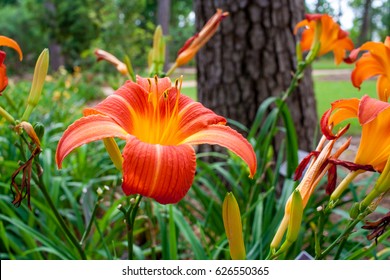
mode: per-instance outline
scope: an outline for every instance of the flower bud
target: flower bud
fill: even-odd
[[[278,252],[280,253],[285,251],[290,247],[293,242],[295,242],[298,237],[300,229],[303,213],[303,203],[301,195],[298,189],[296,189],[293,193],[292,197],[291,206],[291,210],[290,217],[287,230],[286,238],[284,242]]]
[[[43,87],[48,70],[49,62],[49,53],[48,49],[44,49],[38,58],[35,67],[32,85],[27,102],[27,107],[22,117],[22,120],[28,120],[31,113],[38,103],[40,98]]]
[[[104,138],[103,141],[106,149],[110,157],[116,168],[120,171],[122,171],[123,158],[115,139],[111,138]]]
[[[39,147],[40,147],[40,141],[33,127],[30,123],[23,121],[18,125],[14,128],[17,129],[22,128],[27,134],[34,143]]]
[[[234,260],[246,259],[246,253],[244,243],[242,230],[241,217],[239,207],[237,202],[232,192],[228,192],[225,197],[222,208],[223,214],[223,219],[225,231],[229,242],[230,252],[231,258]]]
[[[44,125],[42,123],[38,122],[36,122],[33,126],[34,129],[36,134],[40,141],[41,139],[42,141],[43,134],[44,136],[45,129]]]

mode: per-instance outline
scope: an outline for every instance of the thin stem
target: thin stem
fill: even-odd
[[[99,208],[100,202],[100,196],[98,196],[89,222],[85,231],[84,232],[82,237],[79,243],[80,245],[81,246],[82,246],[92,227],[92,225],[94,221],[96,216],[97,210]]]
[[[0,116],[2,116],[9,122],[13,124],[15,123],[15,119],[3,108],[0,105]]]
[[[300,62],[298,65],[297,71],[295,72],[293,77],[288,88],[284,93],[282,97],[282,101],[285,102],[288,97],[292,94],[297,87],[303,75],[303,73],[307,65],[305,62]]]
[[[336,240],[318,256],[317,255],[316,259],[324,259],[336,245],[337,245],[345,238],[347,238],[353,229],[360,221],[360,219],[351,220],[347,227],[342,234],[340,234]]]
[[[319,213],[320,217],[319,215],[318,226],[317,231],[315,235],[315,251],[316,257],[320,255],[321,253],[321,245],[323,237],[324,226],[325,222],[325,211],[321,210]]]
[[[356,219],[350,221],[350,222],[346,228],[331,245],[327,248],[320,254],[315,258],[318,259],[324,259],[330,252],[333,248],[339,244],[342,248],[344,245],[344,240],[346,240],[349,236],[352,231],[358,223],[364,219],[368,214],[372,212],[369,207],[360,214],[358,216]],[[343,248],[339,249],[340,250]],[[339,254],[342,252],[338,253]]]
[[[70,231],[62,217],[59,213],[51,198],[43,181],[42,176],[39,176],[35,174],[33,174],[33,179],[34,181],[42,192],[50,208],[53,212],[58,222],[65,234],[73,245],[76,248],[80,255],[83,260],[87,259],[85,253],[80,245],[78,241],[75,237]],[[41,167],[37,161],[38,161],[38,157],[37,155],[36,162],[36,171],[38,175],[39,171],[40,173]]]
[[[138,195],[136,199],[135,204],[129,207],[128,211],[126,213],[127,236],[128,246],[128,258],[129,260],[133,260],[133,253],[134,233],[134,223],[135,219],[139,206],[142,196]]]

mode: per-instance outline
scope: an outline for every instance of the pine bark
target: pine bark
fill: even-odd
[[[304,18],[304,0],[195,0],[195,8],[197,29],[199,30],[215,12],[218,7],[229,12],[229,16],[222,21],[219,30],[197,55],[197,68],[198,98],[205,106],[226,117],[240,122],[248,127],[252,124],[259,105],[269,96],[280,96],[282,92],[288,88],[296,63],[295,47],[296,43],[296,37],[293,33],[293,29],[296,23]],[[311,150],[313,146],[313,138],[317,125],[316,107],[311,76],[311,69],[307,70],[298,88],[287,101],[296,127],[300,149]]]

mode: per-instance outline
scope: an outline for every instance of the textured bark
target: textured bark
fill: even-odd
[[[171,8],[171,0],[160,0],[158,1],[157,16],[157,23],[162,26],[163,34],[167,36],[169,33],[170,12]],[[167,71],[168,67],[169,59],[169,44],[166,44],[165,62],[164,67],[164,71]]]
[[[362,23],[358,40],[360,45],[369,40],[370,40],[369,30],[371,22],[371,18],[370,18],[372,6],[372,0],[365,0],[364,2],[364,6],[362,18]]]
[[[279,96],[289,86],[296,63],[295,58],[296,37],[293,33],[294,25],[304,17],[304,0],[195,0],[195,8],[198,30],[212,16],[218,7],[231,13],[222,23],[219,30],[209,42],[202,48],[197,57],[197,68],[198,96],[200,101],[206,106],[212,109],[217,113],[229,118],[240,122],[250,128],[259,105],[269,96]],[[295,123],[299,140],[299,148],[307,150],[312,149],[313,137],[317,124],[316,105],[314,95],[310,68],[306,73],[298,88],[289,99],[288,104]]]

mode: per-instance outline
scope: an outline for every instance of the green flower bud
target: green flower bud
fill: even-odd
[[[45,129],[44,125],[42,123],[38,122],[36,122],[33,126],[34,129],[37,136],[41,141],[43,136],[44,135]]]
[[[48,71],[49,61],[49,53],[48,49],[44,49],[38,58],[35,67],[32,85],[30,91],[27,102],[27,107],[22,117],[22,120],[28,120],[31,113],[38,103],[40,98],[44,83]]]

